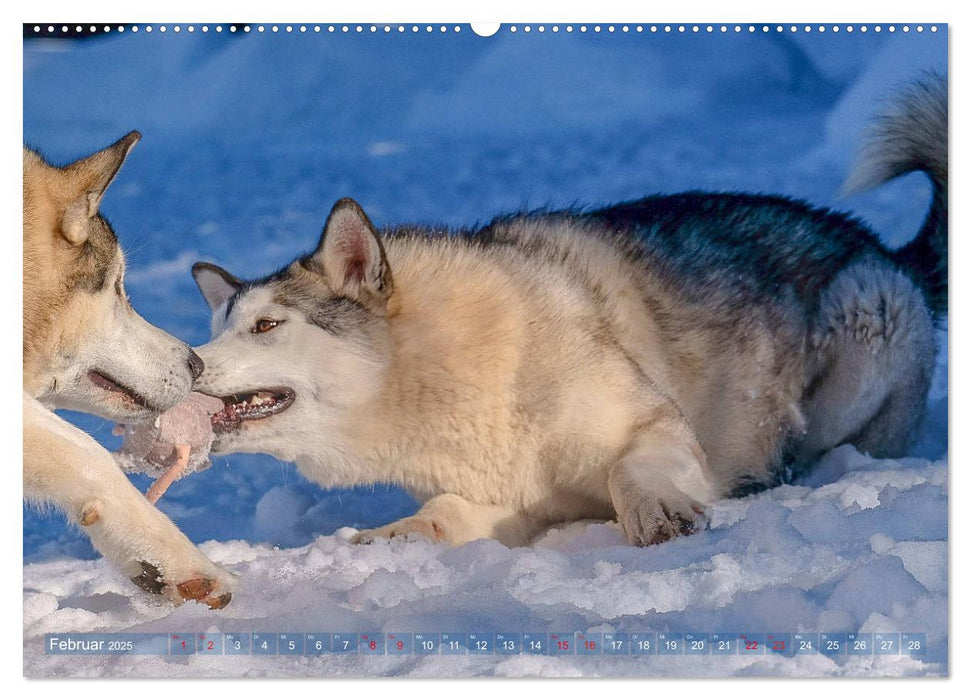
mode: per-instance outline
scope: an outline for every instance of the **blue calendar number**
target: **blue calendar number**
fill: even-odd
[[[902,653],[914,656],[921,656],[926,654],[926,633],[903,633],[901,636],[901,644],[900,649]]]
[[[657,635],[657,653],[663,655],[680,655],[684,653],[684,635],[676,633],[661,633]]]
[[[873,652],[873,635],[868,633],[853,633],[847,635],[847,653],[851,655],[871,655]]]
[[[604,633],[602,643],[603,653],[611,655],[628,655],[630,652],[630,635],[623,633]]]
[[[654,655],[657,643],[657,635],[650,633],[632,633],[630,636],[630,653],[633,655]]]
[[[739,635],[736,633],[728,633],[722,632],[709,635],[709,647],[713,655],[732,655],[737,654]]]
[[[524,633],[523,638],[523,650],[529,654],[547,654],[549,647],[549,635],[546,633]]]
[[[815,654],[819,652],[819,642],[818,635],[809,633],[797,633],[793,635],[793,653],[798,655]]]
[[[228,633],[224,635],[224,643],[225,653],[231,655],[249,655],[251,652],[251,635],[247,633]]]
[[[441,635],[441,643],[440,648],[442,654],[453,655],[463,655],[468,653],[468,635],[464,633],[445,633]]]
[[[521,654],[523,647],[523,635],[518,633],[498,633],[495,638],[495,647],[496,653],[503,655]]]
[[[315,655],[329,653],[331,650],[331,641],[330,634],[326,633],[309,633],[305,635],[304,646],[307,655]]]
[[[876,655],[895,655],[900,654],[900,634],[896,633],[873,633],[873,650]]]
[[[415,633],[413,640],[413,647],[416,654],[426,655],[439,653],[439,635],[436,633]]]
[[[287,655],[304,655],[304,635],[284,633],[279,635],[277,647],[280,654]]]
[[[331,648],[333,653],[358,653],[359,635],[355,633],[334,633],[333,635]]]
[[[254,633],[252,636],[252,653],[255,655],[277,655],[277,641],[278,635],[266,633]]]
[[[819,650],[822,654],[829,655],[842,655],[846,653],[847,635],[840,633],[824,633],[819,635]]]
[[[710,644],[707,634],[695,633],[686,633],[684,636],[684,653],[690,655],[706,655],[710,653]]]
[[[495,643],[494,635],[487,633],[470,633],[468,639],[468,647],[469,653],[476,654],[493,654]]]

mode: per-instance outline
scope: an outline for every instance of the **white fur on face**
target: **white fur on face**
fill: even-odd
[[[295,400],[287,410],[264,419],[245,421],[234,432],[219,434],[214,449],[221,453],[240,452],[266,453],[288,461],[296,461],[308,447],[328,438],[338,439],[341,420],[348,408],[365,402],[377,392],[383,375],[383,362],[353,342],[328,332],[311,323],[299,311],[274,302],[272,289],[260,287],[245,292],[237,298],[227,318],[225,304],[213,312],[213,339],[196,350],[207,366],[196,385],[197,391],[220,396],[271,388],[287,388],[295,392]],[[279,321],[278,327],[264,333],[250,332],[259,319]]]
[[[117,420],[137,420],[173,406],[191,390],[193,380],[188,363],[188,346],[169,334],[145,321],[116,290],[116,281],[120,287],[123,275],[123,264],[119,254],[104,289],[94,293],[78,293],[64,313],[76,329],[83,329],[83,334],[64,335],[57,362],[51,369],[50,388],[41,398],[58,407],[78,410]],[[92,383],[88,375],[94,369],[142,397],[149,407],[136,406]]]

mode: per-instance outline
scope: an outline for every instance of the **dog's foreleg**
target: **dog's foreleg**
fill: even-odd
[[[455,494],[442,494],[427,501],[415,515],[376,529],[362,531],[351,540],[354,544],[370,543],[376,539],[400,537],[415,535],[437,542],[445,542],[454,546],[484,538],[497,540],[509,547],[525,545],[542,530],[544,524],[525,516],[506,506],[475,504]]]
[[[23,400],[23,469],[25,498],[32,502],[52,504],[62,510],[72,522],[83,527],[97,549],[145,590],[163,595],[178,603],[186,599],[200,600],[214,607],[222,607],[230,601],[236,577],[209,561],[164,514],[150,504],[119,469],[112,455],[84,432],[64,421],[25,392]]]
[[[680,535],[694,532],[704,525],[704,509],[717,495],[708,474],[704,453],[686,428],[670,430],[653,428],[643,431],[636,435],[621,458],[611,467],[608,476],[608,489],[620,523],[630,543],[642,546],[659,543]]]

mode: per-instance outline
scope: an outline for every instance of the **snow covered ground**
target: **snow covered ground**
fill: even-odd
[[[26,42],[24,52],[24,138],[60,162],[97,149],[135,127],[145,135],[104,204],[129,256],[127,287],[135,305],[149,320],[197,345],[207,338],[208,315],[187,271],[197,258],[217,262],[241,276],[266,273],[313,245],[331,203],[343,195],[356,197],[378,223],[414,221],[464,225],[516,208],[608,203],[649,193],[698,188],[780,192],[854,212],[893,245],[912,238],[924,214],[930,189],[917,174],[853,199],[839,200],[838,191],[865,123],[891,88],[927,68],[944,67],[946,38],[942,33],[789,35],[509,34],[479,39],[466,30],[445,35],[135,35],[82,42]],[[941,354],[920,443],[906,460],[874,460],[847,447],[834,450],[805,481],[714,506],[711,530],[644,550],[627,547],[615,525],[583,522],[550,532],[533,548],[511,549],[486,540],[455,549],[416,541],[350,546],[351,528],[372,527],[412,512],[417,504],[394,486],[322,491],[285,464],[264,456],[219,457],[212,469],[175,484],[160,505],[213,558],[243,577],[231,606],[215,613],[195,604],[172,610],[136,592],[60,517],[24,510],[24,669],[29,676],[322,675],[898,675],[947,674],[947,333],[940,331]],[[577,656],[61,657],[42,653],[45,632],[400,632],[925,632],[926,656],[588,657]],[[109,446],[118,445],[103,420],[67,414]]]

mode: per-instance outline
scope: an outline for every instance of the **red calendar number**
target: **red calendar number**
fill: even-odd
[[[758,650],[758,640],[747,640],[745,644],[745,650]]]
[[[591,640],[588,640],[584,642],[584,647],[588,650],[594,650],[596,649],[596,645],[595,641]]]
[[[214,650],[214,642],[210,640],[208,643],[207,648],[207,650]]]
[[[376,648],[376,641],[373,640],[369,642],[369,647],[371,650],[375,650]]]
[[[785,651],[786,645],[784,640],[776,640],[772,642],[772,651]]]
[[[566,651],[569,650],[569,640],[561,640],[557,642],[557,648],[562,651]]]
[[[403,650],[403,643],[402,641],[398,641],[396,644],[396,648],[400,651],[401,650]]]

